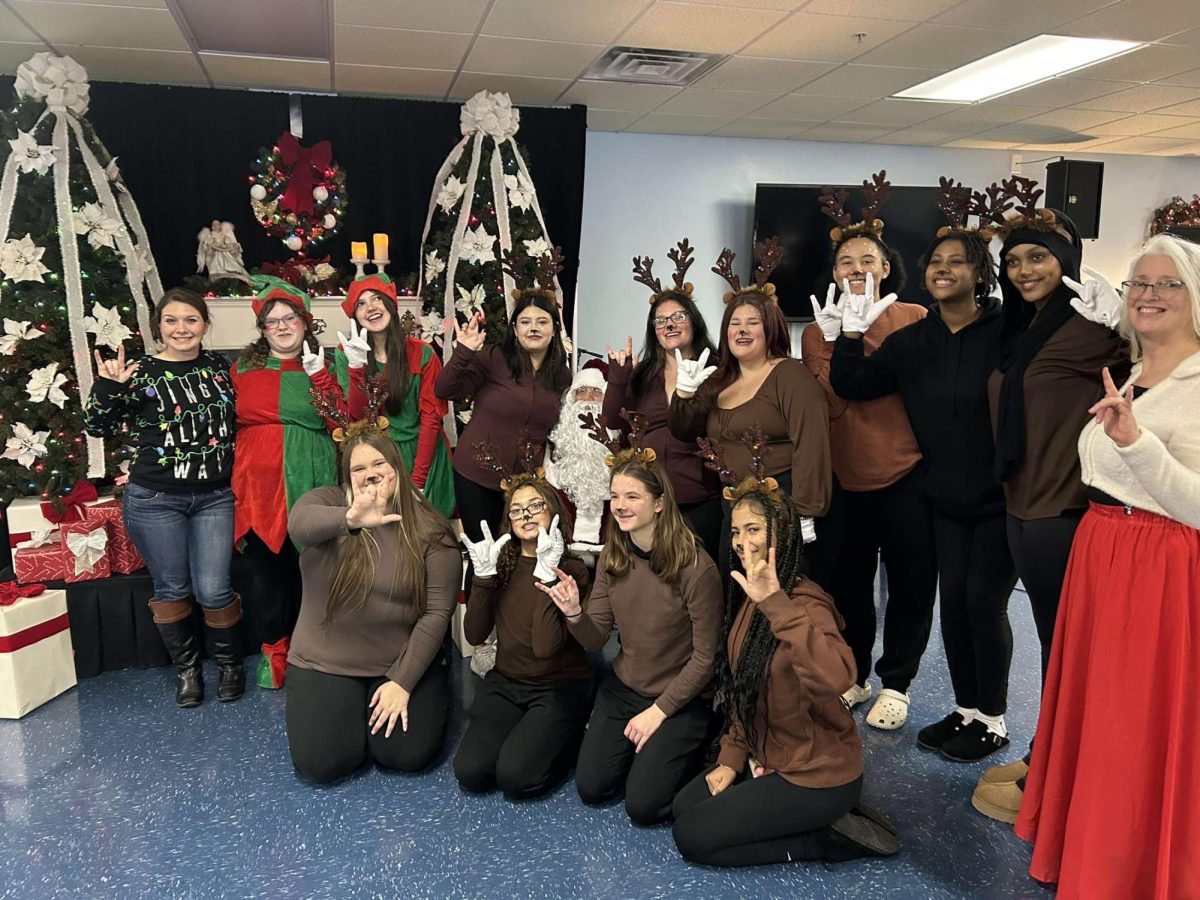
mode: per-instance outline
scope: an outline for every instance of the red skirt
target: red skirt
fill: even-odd
[[[1030,873],[1040,881],[1058,883],[1058,898],[1169,900],[1200,897],[1200,641],[1200,531],[1149,512],[1092,504],[1075,535],[1060,606],[1031,763],[1016,829],[1018,836],[1034,843]]]

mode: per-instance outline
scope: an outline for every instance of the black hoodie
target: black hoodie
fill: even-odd
[[[954,334],[947,328],[935,304],[927,317],[891,334],[870,357],[864,355],[862,340],[840,336],[835,343],[830,372],[831,385],[838,395],[851,400],[867,400],[899,392],[927,467],[926,491],[936,509],[949,516],[972,519],[1004,513],[1003,492],[993,473],[994,445],[987,390],[988,379],[1000,361],[1004,320],[999,303],[989,299],[977,319]]]

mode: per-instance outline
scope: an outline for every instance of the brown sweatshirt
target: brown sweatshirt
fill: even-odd
[[[591,667],[583,648],[568,631],[563,616],[548,595],[536,588],[534,576],[535,558],[520,555],[506,585],[499,589],[497,577],[475,577],[464,620],[465,638],[472,644],[484,643],[494,627],[497,634],[495,670],[506,678],[525,684],[544,685],[591,677]],[[581,597],[586,597],[590,581],[588,570],[579,558],[565,557],[559,567],[574,578],[579,586]]]
[[[702,390],[691,398],[674,397],[670,405],[669,424],[672,433],[681,440],[692,441],[703,436],[718,440],[724,451],[726,463],[740,480],[750,474],[750,452],[741,439],[744,432],[756,425],[762,428],[767,441],[764,463],[768,475],[791,474],[791,495],[802,515],[820,517],[828,511],[832,490],[832,477],[827,400],[822,388],[800,360],[788,358],[777,363],[751,399],[732,409],[721,409],[716,404],[716,394]]]
[[[349,535],[345,520],[347,508],[342,487],[326,486],[309,491],[296,502],[289,515],[289,535],[302,548],[300,556],[303,590],[301,609],[292,638],[288,661],[291,665],[337,675],[369,677],[385,676],[411,693],[439,651],[457,600],[462,574],[462,554],[448,535],[424,547],[426,575],[425,611],[418,616],[412,597],[393,593],[394,567],[399,554],[396,525],[369,529],[378,544],[374,579],[363,605],[344,607],[328,625],[323,624],[327,601],[337,565],[339,538]]]
[[[722,585],[715,563],[698,547],[696,560],[684,569],[676,583],[668,583],[652,573],[648,560],[631,554],[631,569],[624,577],[614,578],[607,573],[601,556],[593,589],[581,617],[567,623],[571,632],[587,651],[602,650],[615,624],[620,634],[620,649],[613,663],[614,673],[628,688],[653,700],[668,717],[705,691],[713,678],[715,654],[719,644],[723,613]]]
[[[763,612],[780,643],[769,661],[766,677],[760,691],[754,725],[756,744],[750,747],[743,725],[735,716],[721,741],[718,763],[742,772],[751,756],[761,765],[796,785],[818,789],[846,784],[863,774],[862,748],[853,717],[840,698],[855,680],[855,665],[851,651],[841,635],[839,618],[831,598],[811,580],[801,579],[789,596],[780,590],[758,604],[746,599],[731,627],[727,640],[728,659],[737,661],[755,610]]]

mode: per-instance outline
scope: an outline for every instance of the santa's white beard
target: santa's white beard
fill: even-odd
[[[600,416],[601,403],[571,400],[565,403],[558,423],[549,435],[553,445],[552,464],[549,468],[548,477],[552,484],[565,492],[577,509],[577,519],[594,516],[597,521],[609,496],[609,472],[605,462],[608,449],[588,435],[580,423],[579,416],[590,412]],[[582,540],[578,533],[577,522],[577,539]]]

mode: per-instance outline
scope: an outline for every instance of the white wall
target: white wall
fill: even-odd
[[[979,189],[1010,174],[1010,152],[706,137],[590,132],[588,136],[577,306],[577,335],[581,346],[598,352],[632,334],[638,342],[645,326],[647,291],[630,278],[633,255],[652,255],[669,272],[666,251],[685,235],[697,249],[689,279],[695,283],[698,304],[713,326],[719,323],[724,282],[709,270],[724,245],[738,252],[737,269],[746,279],[756,183],[857,183],[883,167],[894,185],[936,185],[939,176],[951,176]],[[1175,193],[1189,197],[1200,189],[1200,159],[1083,154],[1076,158],[1105,161],[1100,239],[1085,242],[1084,260],[1114,282],[1123,278],[1130,258],[1144,236],[1152,210]],[[1024,165],[1021,173],[1044,182],[1045,162]],[[1037,159],[1049,154],[1024,152],[1025,159]]]

